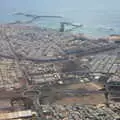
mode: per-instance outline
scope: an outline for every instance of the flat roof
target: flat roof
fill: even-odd
[[[0,113],[0,120],[6,120],[20,118],[31,117],[32,115],[32,111],[30,110],[26,110],[24,111],[13,112],[7,113]]]
[[[120,82],[120,77],[119,76],[115,76],[115,75],[111,77],[107,80],[107,83],[112,82]]]

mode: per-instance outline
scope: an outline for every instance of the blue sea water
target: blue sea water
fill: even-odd
[[[60,15],[64,17],[63,19],[39,19],[41,20],[35,22],[34,24],[36,24],[40,26],[49,27],[59,29],[60,25],[59,24],[60,21],[65,21],[82,24],[85,26],[82,28],[76,29],[75,32],[79,32],[87,34],[93,36],[107,36],[111,34],[120,34],[120,0],[0,0],[0,23],[6,23],[13,22],[16,20],[27,20],[28,18],[20,16],[14,16],[13,13],[20,12],[29,13],[39,15]],[[71,28],[71,26],[67,27],[70,28]]]

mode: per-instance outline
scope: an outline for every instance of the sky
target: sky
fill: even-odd
[[[60,13],[65,11],[66,12],[81,10],[82,11],[93,11],[97,9],[100,10],[104,9],[105,10],[117,10],[119,9],[120,1],[120,0],[0,0],[0,12],[14,12],[20,10],[18,11],[31,12],[42,12],[40,13],[44,12],[48,13],[53,12],[51,13],[55,12]]]
[[[105,22],[107,22],[107,19],[112,19],[108,16],[119,17],[116,19],[119,19],[120,7],[119,8],[120,2],[120,0],[0,0],[0,13],[1,17],[4,15],[10,15],[13,13],[18,12],[22,12],[35,14],[40,15],[60,15],[71,20],[73,20],[77,22],[80,22],[88,24],[90,23],[94,23],[94,20],[98,20],[96,21],[102,20],[103,17]]]

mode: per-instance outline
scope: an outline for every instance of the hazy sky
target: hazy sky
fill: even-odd
[[[69,12],[73,10],[73,11],[77,11],[79,9],[82,11],[94,10],[93,11],[97,9],[99,10],[104,9],[109,10],[107,9],[112,10],[110,9],[114,10],[118,10],[120,5],[120,0],[0,0],[0,11],[3,12],[1,11],[12,12],[16,11],[20,10],[18,11],[35,12],[55,12],[55,11],[60,13],[64,11]]]
[[[119,14],[120,12],[120,0],[0,0],[0,13],[1,17],[3,14],[10,14],[14,12],[19,12],[32,13],[42,15],[61,15],[67,18],[77,20],[75,21],[86,22],[94,22],[94,19],[101,19],[102,17],[106,17],[107,20],[107,15],[110,16],[120,16]]]

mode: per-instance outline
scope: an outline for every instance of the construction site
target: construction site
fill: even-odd
[[[58,30],[43,28],[15,23],[5,24],[0,24],[0,92],[0,120],[43,120],[120,120],[120,92],[119,94],[120,86],[120,48],[119,39],[117,39],[112,36],[105,38],[90,38],[83,34],[72,34],[70,31],[72,30],[65,30],[65,25],[70,25],[74,27],[85,27],[82,25],[75,25],[71,23],[61,22],[60,24],[61,28]],[[33,16],[35,20],[42,16]],[[18,15],[23,15],[23,13],[15,13]],[[50,17],[56,17],[54,16],[47,16]],[[41,17],[47,17],[46,15]],[[29,14],[27,16],[31,17]]]

